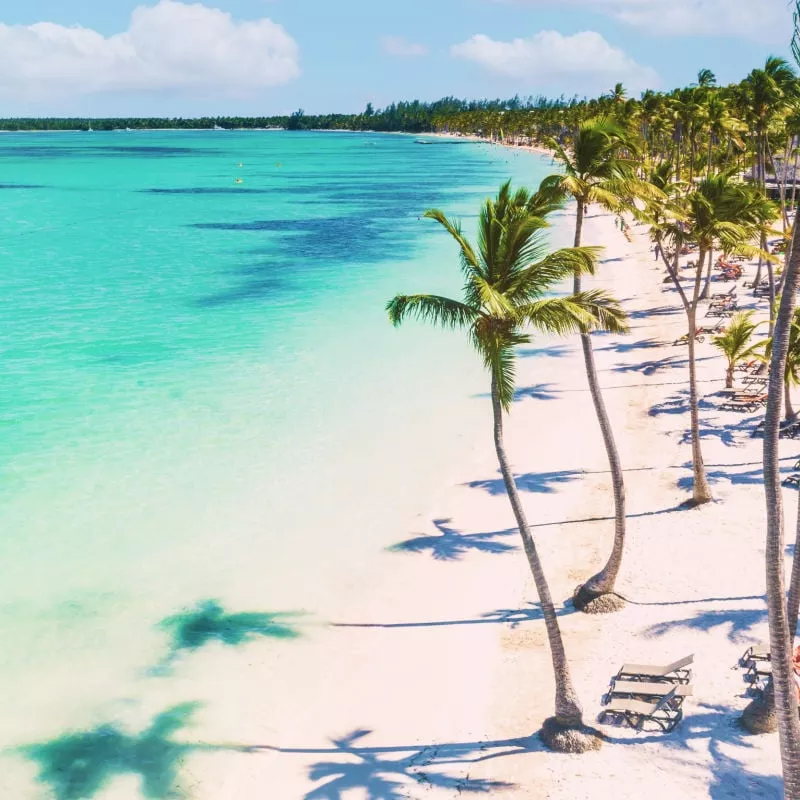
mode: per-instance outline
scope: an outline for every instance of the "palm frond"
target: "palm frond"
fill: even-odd
[[[437,209],[429,209],[423,213],[423,217],[432,219],[441,224],[456,241],[459,245],[462,270],[469,274],[477,273],[482,274],[481,266],[471,245],[462,232],[460,223],[456,222],[451,222],[441,210]]]
[[[423,322],[428,322],[440,327],[453,329],[465,327],[473,323],[479,315],[479,311],[461,302],[440,296],[439,295],[399,295],[388,302],[386,307],[391,323],[395,326],[399,326],[406,317],[412,317]]]
[[[602,248],[593,246],[584,246],[576,248],[564,248],[549,254],[539,261],[532,264],[515,275],[508,288],[508,295],[518,303],[528,303],[540,297],[547,292],[552,290],[555,285],[577,273],[584,274],[594,274],[599,256],[602,252]]]
[[[626,334],[630,331],[627,321],[627,316],[617,299],[602,290],[588,290],[571,296],[570,300],[591,316],[593,321],[588,326],[590,330],[602,331],[619,334]]]
[[[476,278],[472,283],[473,289],[480,302],[480,307],[487,316],[503,319],[513,319],[515,314],[514,303],[501,291],[499,291],[485,280],[481,278]]]

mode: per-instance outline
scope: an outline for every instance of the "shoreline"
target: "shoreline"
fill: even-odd
[[[116,701],[61,711],[89,731],[113,718],[133,737],[176,702],[197,703],[189,725],[178,728],[165,751],[184,760],[178,790],[199,800],[259,800],[266,794],[284,798],[387,796],[417,800],[451,800],[474,791],[502,800],[595,800],[612,790],[616,799],[637,800],[643,792],[678,797],[770,798],[779,796],[777,737],[743,738],[734,723],[745,702],[741,673],[731,668],[745,647],[764,638],[763,567],[764,500],[759,480],[760,441],[748,436],[753,418],[719,409],[725,368],[708,341],[698,347],[705,459],[719,502],[703,509],[685,510],[690,451],[685,439],[686,350],[672,345],[687,325],[678,300],[652,256],[644,227],[634,224],[630,241],[614,226],[614,216],[593,210],[586,219],[585,241],[605,247],[598,275],[585,283],[615,293],[631,316],[630,336],[594,335],[598,371],[623,462],[628,489],[629,539],[617,590],[633,601],[617,615],[596,617],[573,613],[568,602],[574,588],[603,565],[613,532],[613,501],[606,457],[588,391],[578,337],[536,340],[519,351],[516,401],[507,421],[507,447],[559,614],[570,668],[589,725],[595,723],[609,679],[623,661],[664,662],[695,652],[695,691],[680,727],[668,737],[599,725],[609,739],[600,755],[560,756],[545,751],[533,734],[553,711],[552,666],[535,592],[496,463],[488,399],[481,393],[470,399],[483,414],[442,459],[447,465],[433,492],[421,496],[412,488],[415,515],[399,520],[404,542],[382,551],[389,526],[365,527],[372,548],[362,556],[345,537],[326,543],[323,581],[301,558],[291,596],[310,608],[268,602],[272,589],[256,540],[237,540],[237,515],[254,513],[247,503],[226,510],[210,550],[187,534],[185,552],[217,569],[226,547],[250,548],[247,563],[237,563],[226,589],[222,580],[208,590],[233,610],[268,609],[303,634],[297,639],[252,641],[235,659],[223,638],[180,664],[169,680],[126,672],[123,695],[106,690],[120,685],[120,674],[101,674],[93,690]],[[46,708],[48,694],[70,697],[70,640],[53,681],[35,692],[35,703]],[[0,778],[8,797],[30,798],[31,763]],[[122,800],[138,793],[137,775],[110,783],[103,797]],[[553,218],[552,238],[570,243],[574,205]],[[318,508],[331,504],[332,481],[318,481],[302,498]],[[353,474],[353,503],[372,501],[348,465],[345,438],[335,469]],[[429,441],[437,434],[408,424],[383,408],[387,423]],[[177,559],[162,580],[187,580]],[[16,717],[35,730],[36,715],[25,713],[18,698]],[[786,468],[796,459],[792,442],[780,443]],[[377,459],[393,457],[370,438]],[[162,634],[153,631],[153,652],[161,652]],[[415,486],[407,471],[398,492]],[[343,551],[352,553],[352,564],[336,560]],[[741,303],[756,302],[740,288]],[[318,532],[330,540],[334,525]],[[126,698],[142,695],[141,708]]]

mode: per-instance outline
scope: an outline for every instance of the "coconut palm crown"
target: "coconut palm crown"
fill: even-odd
[[[727,361],[726,376],[726,388],[733,389],[734,377],[734,371],[737,365],[748,358],[760,355],[763,351],[765,342],[752,342],[753,335],[759,324],[753,321],[753,312],[738,312],[733,316],[727,329],[712,339],[712,345],[722,352]]]
[[[392,323],[398,325],[409,316],[444,327],[468,329],[471,341],[496,381],[503,410],[510,410],[514,392],[514,347],[530,341],[529,327],[544,333],[564,335],[587,328],[619,332],[627,331],[623,312],[616,301],[600,290],[585,291],[566,297],[547,296],[558,282],[577,273],[593,274],[600,249],[592,247],[568,248],[548,253],[543,231],[549,226],[545,218],[537,213],[542,209],[549,211],[557,206],[545,199],[547,194],[531,193],[522,188],[513,193],[509,181],[502,186],[496,199],[486,201],[480,213],[477,249],[467,240],[459,223],[450,221],[441,210],[429,210],[423,215],[440,223],[458,243],[460,264],[464,280],[463,300],[431,295],[399,295],[386,305]]]
[[[639,149],[634,137],[610,118],[596,118],[585,121],[579,126],[570,151],[552,139],[547,144],[554,152],[554,158],[562,167],[563,173],[549,176],[542,184],[543,190],[575,199],[578,203],[578,218],[575,241],[576,246],[580,246],[584,206],[595,203],[612,212],[631,211],[633,199],[653,200],[663,198],[662,194],[655,186],[637,177]]]

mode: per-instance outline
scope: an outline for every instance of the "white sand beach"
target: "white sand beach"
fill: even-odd
[[[632,335],[596,337],[598,366],[625,467],[629,501],[629,545],[618,590],[632,601],[623,612],[607,617],[585,616],[563,606],[561,620],[572,670],[589,722],[597,717],[609,680],[623,661],[666,662],[695,653],[695,696],[685,703],[685,719],[671,735],[601,726],[610,739],[600,754],[561,756],[546,752],[532,735],[552,712],[553,692],[549,654],[534,591],[517,540],[492,450],[489,423],[470,463],[458,464],[439,498],[409,529],[409,553],[385,553],[385,569],[342,615],[304,644],[303,670],[328,677],[303,697],[303,716],[274,683],[246,703],[249,714],[208,725],[203,738],[224,736],[269,747],[240,757],[239,767],[207,797],[273,797],[283,798],[455,797],[474,792],[500,798],[581,798],[614,797],[769,798],[781,796],[777,736],[745,736],[735,721],[748,701],[737,660],[748,644],[766,637],[763,566],[764,510],[759,441],[748,434],[754,418],[717,410],[724,366],[707,341],[699,351],[705,457],[718,502],[702,509],[685,510],[690,453],[685,441],[686,349],[671,343],[684,332],[685,320],[674,291],[662,284],[663,268],[654,262],[643,227],[628,244],[608,216],[595,214],[587,221],[586,241],[607,246],[602,271],[594,283],[616,292],[632,315]],[[519,395],[507,428],[510,451],[555,597],[566,601],[575,585],[600,566],[610,544],[612,501],[605,457],[574,340],[529,349],[520,360]],[[782,454],[788,467],[796,455],[790,441]],[[792,493],[786,518],[794,520]]]

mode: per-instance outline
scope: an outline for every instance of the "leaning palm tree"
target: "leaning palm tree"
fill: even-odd
[[[607,210],[619,213],[632,208],[633,197],[653,199],[664,197],[662,192],[652,184],[639,180],[636,174],[637,161],[633,158],[638,152],[632,137],[617,124],[606,119],[592,119],[581,124],[574,138],[570,153],[555,140],[550,142],[556,160],[564,169],[564,173],[548,176],[541,186],[547,192],[572,198],[578,203],[574,244],[580,248],[586,208],[591,204],[596,204]],[[612,551],[604,567],[577,588],[573,599],[577,609],[598,613],[615,611],[625,603],[613,590],[621,567],[626,531],[626,504],[624,475],[612,428],[599,383],[589,329],[580,331],[586,372],[591,396],[602,434],[611,472],[615,511],[615,530]],[[576,295],[580,293],[582,272],[576,269],[573,280],[573,290]]]
[[[525,515],[503,441],[503,415],[509,411],[514,397],[515,347],[530,340],[528,329],[561,336],[582,329],[626,330],[624,315],[616,301],[599,291],[580,292],[568,297],[549,297],[558,282],[576,272],[593,272],[598,251],[592,248],[576,248],[560,250],[547,254],[543,236],[546,220],[530,211],[540,203],[523,188],[514,193],[506,182],[495,200],[486,200],[479,217],[479,243],[477,249],[467,240],[459,224],[451,221],[439,210],[428,210],[425,215],[441,224],[457,243],[465,290],[461,301],[434,295],[397,296],[386,305],[391,322],[398,326],[407,316],[448,328],[465,330],[490,374],[495,449],[504,483],[540,600],[555,676],[555,716],[547,721],[543,729],[544,738],[553,749],[585,750],[600,745],[596,732],[583,726],[581,706],[572,683],[559,626],[546,577]]]
[[[725,357],[727,362],[726,371],[726,388],[731,389],[734,383],[734,372],[737,365],[749,357],[757,355],[763,350],[764,342],[752,343],[752,337],[759,323],[752,321],[753,312],[741,312],[733,316],[729,325],[725,331],[712,339],[712,345],[719,349]]]
[[[779,310],[774,324],[769,387],[763,440],[764,477],[767,518],[765,557],[768,619],[776,717],[784,779],[784,796],[789,800],[800,800],[800,726],[797,691],[793,677],[792,651],[794,632],[790,627],[785,585],[784,518],[778,443],[784,375],[791,327],[794,317],[800,278],[800,226],[795,225],[792,254],[788,261]],[[792,44],[796,60],[800,63],[800,2],[797,2],[795,18],[795,33]]]

